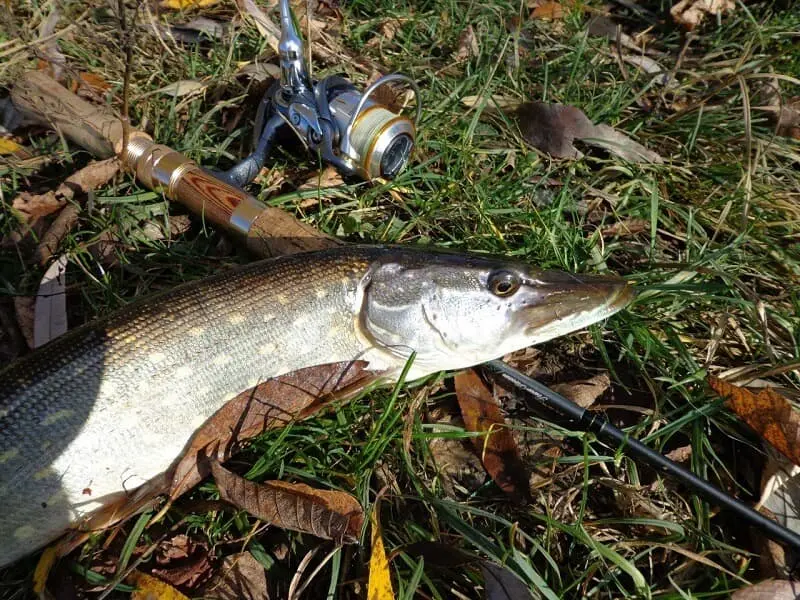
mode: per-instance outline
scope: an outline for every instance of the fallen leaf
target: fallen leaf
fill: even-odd
[[[346,399],[374,382],[382,375],[379,371],[366,371],[368,363],[360,361],[321,365],[300,370],[267,381],[239,395],[224,405],[194,434],[186,451],[171,474],[170,498],[177,498],[200,482],[209,472],[209,465],[205,457],[216,446],[216,460],[223,463],[237,450],[240,443],[271,428],[281,427],[306,417],[334,401]]]
[[[179,534],[159,543],[155,551],[155,561],[159,566],[153,569],[152,574],[165,582],[177,587],[193,588],[210,577],[212,573],[208,546],[204,543],[196,541],[184,534]]]
[[[7,138],[0,138],[0,156],[5,155],[14,154],[24,149],[23,147],[12,140]]]
[[[106,160],[90,162],[87,166],[71,175],[54,191],[50,191],[43,194],[32,194],[24,192],[15,197],[12,203],[13,208],[20,213],[24,221],[29,222],[52,213],[60,209],[78,194],[93,190],[105,184],[116,175],[120,168],[119,162],[115,157]]]
[[[670,13],[674,21],[690,31],[696,27],[705,19],[706,15],[716,16],[734,9],[736,5],[734,0],[682,0],[670,8]]]
[[[578,158],[582,155],[573,144],[574,140],[578,139],[590,145],[599,146],[624,159],[633,162],[663,163],[663,159],[656,153],[647,149],[624,134],[607,125],[594,125],[580,109],[572,106],[539,102],[526,102],[518,108],[515,115],[523,137],[528,144],[557,158]]]
[[[80,72],[78,76],[80,84],[88,88],[93,92],[99,94],[104,94],[110,90],[112,86],[102,77],[96,74],[89,72]]]
[[[259,7],[254,0],[235,0],[236,5],[240,13],[250,18],[255,24],[259,32],[265,39],[274,52],[278,54],[281,34],[280,27],[269,18]]]
[[[208,83],[206,83],[194,80],[180,80],[148,93],[147,95],[158,94],[162,94],[177,98],[199,93],[207,88]]]
[[[204,587],[202,596],[210,600],[269,600],[266,575],[264,568],[248,551],[225,557],[217,573]]]
[[[273,63],[261,62],[254,63],[249,62],[242,65],[236,73],[236,76],[245,76],[259,82],[271,79],[277,79],[280,75],[280,68]]]
[[[378,516],[378,503],[376,503],[371,514],[371,551],[369,568],[368,591],[367,600],[394,600],[395,597],[393,591],[389,566],[383,542],[381,529]]]
[[[482,561],[481,566],[484,577],[485,594],[484,598],[487,600],[522,600],[533,599],[533,595],[527,585],[516,575],[506,568],[496,564],[486,561]]]
[[[631,36],[620,30],[620,26],[608,17],[602,15],[598,15],[589,20],[587,28],[589,34],[596,37],[603,37],[615,43],[619,40],[619,44],[624,47],[639,53],[643,52],[642,44],[637,43]]]
[[[210,463],[212,473],[222,499],[258,518],[281,528],[310,534],[339,543],[355,543],[358,539],[363,523],[363,511],[357,500],[351,495],[344,492],[315,489],[305,484],[271,481],[260,483],[249,481],[225,468],[213,459]]]
[[[457,374],[455,378],[455,389],[466,431],[486,433],[486,435],[471,438],[486,470],[495,482],[503,491],[521,498],[528,497],[527,475],[521,461],[518,448],[514,439],[507,427],[502,413],[490,390],[474,370],[467,370]]]
[[[785,580],[770,579],[738,590],[731,595],[731,600],[797,600],[800,596],[800,582]]]
[[[712,389],[727,400],[727,406],[763,438],[793,462],[800,466],[800,415],[787,400],[772,388],[762,388],[756,394],[743,387],[736,386],[714,376],[708,376],[708,382]]]
[[[202,39],[215,40],[220,40],[224,38],[230,28],[230,24],[199,16],[185,23],[175,24],[168,28],[170,33],[176,40],[185,43],[199,43]]]
[[[62,255],[52,263],[43,276],[40,282],[36,298],[34,311],[35,315],[34,324],[33,347],[37,348],[67,332],[65,277],[68,260],[66,255]]]
[[[457,49],[455,56],[457,61],[465,61],[479,55],[480,50],[476,34],[472,25],[468,25],[462,32],[459,37]]]
[[[608,389],[611,383],[610,378],[607,373],[602,373],[586,380],[578,380],[554,385],[550,386],[552,390],[562,395],[583,408],[588,408]]]
[[[629,218],[616,222],[611,225],[604,227],[601,231],[602,235],[608,237],[628,237],[650,230],[650,221],[646,219],[634,218]]]
[[[136,586],[136,590],[131,594],[131,600],[190,600],[183,594],[170,585],[156,578],[141,572],[133,571],[127,579],[128,582]]]
[[[440,542],[423,541],[404,546],[398,549],[411,556],[424,558],[426,565],[431,565],[442,568],[458,568],[481,569],[484,579],[484,599],[489,600],[523,600],[532,599],[533,595],[525,584],[519,577],[503,566],[486,560],[454,547]]]
[[[535,19],[550,20],[555,20],[562,19],[565,13],[564,7],[558,2],[545,2],[535,7],[530,16]]]
[[[329,188],[344,185],[344,182],[340,173],[333,167],[329,165],[324,168],[321,172],[317,172],[313,174],[303,183],[298,188],[299,191]]]
[[[680,463],[685,462],[691,457],[693,449],[691,445],[687,445],[675,449],[665,454],[665,457],[672,461]]]
[[[402,24],[400,20],[393,18],[384,20],[379,29],[378,34],[374,36],[366,42],[365,47],[370,48],[374,48],[392,40],[400,29]]]
[[[192,8],[204,8],[217,4],[221,0],[162,0],[160,5],[164,8],[175,10],[186,10]]]

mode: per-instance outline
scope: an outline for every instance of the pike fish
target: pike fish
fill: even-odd
[[[369,361],[369,368],[399,376],[413,352],[410,379],[440,371],[465,368],[585,327],[617,312],[631,300],[633,291],[622,279],[547,271],[500,259],[382,246],[343,246],[337,248],[265,260],[138,301],[105,318],[81,326],[15,362],[0,373],[0,564],[5,566],[47,544],[77,523],[168,470],[180,456],[195,431],[231,398],[272,377],[319,364],[357,360]]]

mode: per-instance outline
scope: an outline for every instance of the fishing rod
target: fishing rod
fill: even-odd
[[[772,520],[721,490],[706,480],[635,439],[613,425],[601,414],[581,407],[537,381],[500,360],[493,360],[484,365],[485,370],[498,376],[541,406],[565,420],[558,424],[570,430],[592,432],[598,440],[613,450],[618,450],[643,464],[647,465],[687,486],[700,496],[739,516],[749,525],[763,529],[767,537],[800,551],[800,535]]]
[[[406,75],[392,74],[378,80],[362,93],[348,81],[337,76],[313,82],[303,59],[303,44],[293,22],[287,0],[280,0],[282,34],[279,46],[281,78],[270,87],[259,106],[254,133],[254,152],[225,172],[210,172],[175,150],[154,142],[147,133],[137,130],[128,131],[128,142],[123,148],[124,128],[120,119],[76,96],[39,71],[24,73],[12,91],[13,104],[28,118],[52,126],[66,137],[101,158],[118,155],[124,167],[135,174],[144,186],[163,193],[168,199],[179,202],[204,219],[238,236],[255,255],[270,256],[321,249],[341,245],[343,241],[325,234],[277,208],[268,206],[240,189],[258,175],[281,129],[290,129],[309,151],[316,152],[345,175],[354,175],[366,179],[392,179],[407,165],[414,145],[421,108],[418,88]],[[745,505],[702,478],[631,437],[609,423],[602,416],[582,408],[499,360],[485,366],[533,400],[566,418],[570,429],[591,432],[603,443],[679,481],[699,495],[740,516],[746,522],[763,530],[767,536],[800,552],[800,536]],[[416,95],[417,109],[415,121],[376,102],[372,96],[379,86],[394,82],[408,83]]]

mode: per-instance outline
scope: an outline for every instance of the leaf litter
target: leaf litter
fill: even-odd
[[[252,482],[223,467],[216,461],[211,460],[211,470],[222,499],[247,512],[257,518],[281,528],[310,534],[339,543],[357,543],[364,520],[363,511],[358,501],[351,495],[344,492],[316,489],[301,483],[290,483],[282,481]]]
[[[526,499],[528,495],[528,481],[515,439],[508,428],[499,406],[491,391],[474,369],[457,373],[454,380],[456,394],[463,419],[465,430],[484,434],[470,439],[486,470],[498,486],[505,492],[520,499]]]
[[[800,413],[779,393],[771,387],[761,388],[757,394],[713,376],[709,376],[708,381],[711,388],[726,400],[727,406],[757,433],[796,465],[800,465]]]
[[[649,163],[660,164],[664,162],[659,154],[645,147],[619,131],[605,124],[595,125],[578,107],[534,101],[521,104],[514,114],[524,140],[533,147],[557,158],[578,159],[584,155],[574,146],[574,141],[579,140],[587,144],[600,147],[625,160],[636,163]]]
[[[224,557],[216,575],[202,588],[202,596],[211,600],[269,600],[266,574],[263,566],[253,556],[250,552],[243,552]]]

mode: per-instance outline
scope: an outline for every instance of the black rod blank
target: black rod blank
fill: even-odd
[[[568,428],[594,433],[601,442],[613,449],[617,448],[627,455],[672,477],[694,490],[698,495],[717,505],[733,512],[751,525],[762,529],[767,537],[800,551],[800,535],[784,527],[724,492],[706,480],[650,448],[611,424],[600,414],[584,409],[538,382],[499,360],[487,362],[486,367],[548,409],[569,420]]]

